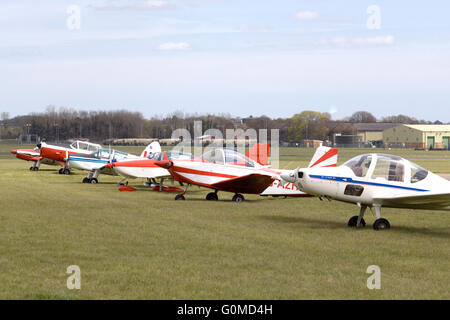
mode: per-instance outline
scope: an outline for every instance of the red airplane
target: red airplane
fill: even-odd
[[[275,180],[281,180],[280,175],[291,171],[275,169],[260,164],[232,149],[225,149],[217,148],[204,153],[201,159],[177,160],[179,159],[157,161],[155,164],[169,171],[172,177],[176,180],[187,184],[183,193],[177,195],[175,200],[184,200],[188,185],[196,185],[209,188],[215,190],[206,196],[206,200],[218,200],[218,191],[225,191],[235,193],[231,201],[240,202],[244,201],[244,196],[240,193],[249,194],[262,194]],[[317,149],[310,166],[322,167],[327,166],[335,166],[337,159],[337,149],[326,147],[321,147]],[[298,191],[296,196],[308,196],[302,192]],[[285,196],[290,196],[286,192]]]
[[[102,147],[101,145],[83,141],[77,140],[67,147],[47,144],[44,142],[40,142],[35,149],[21,149],[11,150],[11,153],[16,155],[17,158],[28,161],[33,161],[34,163],[30,170],[35,171],[39,170],[41,164],[54,165],[59,165],[64,167],[59,170],[59,174],[70,174],[70,170],[66,163],[70,154],[88,154]]]

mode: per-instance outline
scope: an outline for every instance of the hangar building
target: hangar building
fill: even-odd
[[[385,147],[400,147],[426,149],[449,149],[450,141],[450,125],[411,125],[403,124],[392,128],[387,129],[383,131],[383,141]]]

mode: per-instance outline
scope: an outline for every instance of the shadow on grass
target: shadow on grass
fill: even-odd
[[[274,222],[280,223],[299,224],[304,224],[314,229],[349,229],[349,227],[344,223],[332,221],[326,221],[312,218],[298,217],[274,216],[257,216],[260,218]],[[442,228],[435,228],[433,229],[417,227],[408,227],[396,225],[392,226],[391,224],[391,230],[379,231],[377,232],[389,232],[411,234],[418,234],[446,239],[450,239],[450,228],[446,227]],[[358,230],[368,230],[375,232],[372,227],[372,226],[369,222],[366,227]]]

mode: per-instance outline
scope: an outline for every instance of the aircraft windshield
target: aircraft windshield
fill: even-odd
[[[361,155],[353,158],[344,163],[343,166],[346,166],[350,168],[354,172],[355,176],[360,177],[365,177],[370,166],[372,162],[372,155],[368,154],[364,154],[366,155]]]
[[[98,149],[97,151],[93,153],[97,158],[105,158],[109,159],[114,152],[114,157],[117,159],[125,158],[127,157],[127,153],[121,151],[109,149]]]
[[[428,176],[428,171],[425,169],[414,163],[410,162],[411,170],[411,183],[415,183],[420,181],[424,179]]]
[[[77,149],[89,151],[95,151],[99,149],[100,147],[99,145],[83,141],[75,141],[69,146],[73,149]]]
[[[226,164],[240,165],[250,167],[255,167],[255,164],[253,160],[252,160],[240,153],[235,150],[231,149],[226,149],[224,150],[225,156],[225,160]]]
[[[202,155],[202,159],[205,161],[221,164],[224,164],[224,160],[223,151],[222,149],[215,149],[207,152]]]
[[[193,155],[192,154],[179,151],[175,150],[171,150],[166,152],[167,158],[169,160],[189,160],[193,159]]]

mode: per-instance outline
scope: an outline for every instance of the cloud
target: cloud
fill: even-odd
[[[393,45],[395,41],[395,37],[391,35],[385,35],[387,36],[365,37],[355,38],[335,37],[330,40],[322,40],[317,43],[323,45],[331,45],[343,47],[356,47],[379,46],[386,46]]]
[[[311,11],[301,11],[297,13],[296,14],[295,16],[297,20],[304,21],[309,21],[316,20],[319,18],[319,14],[317,12]]]
[[[107,4],[100,6],[93,6],[91,7],[97,10],[156,10],[171,9],[175,7],[175,5],[168,2],[164,0],[149,0],[141,1],[143,0],[133,1],[124,1],[110,0]]]
[[[189,43],[185,42],[166,42],[168,43],[164,43],[158,46],[158,50],[169,51],[181,51],[190,50],[191,48]]]

